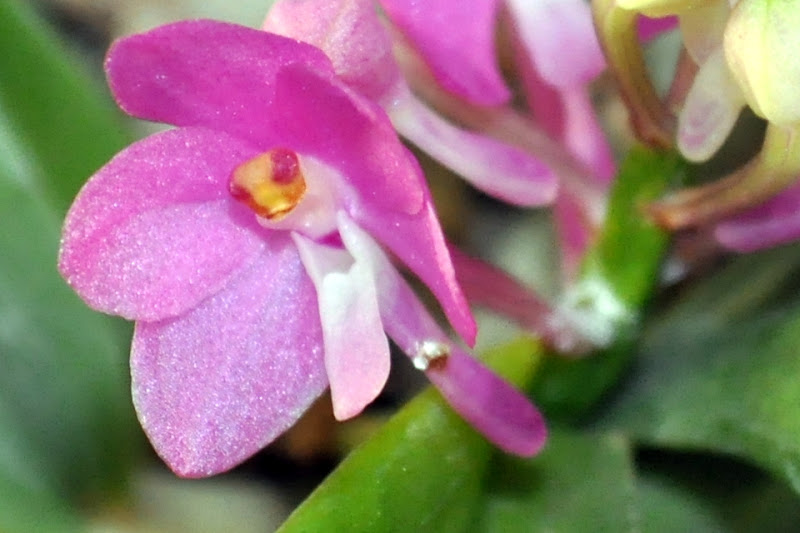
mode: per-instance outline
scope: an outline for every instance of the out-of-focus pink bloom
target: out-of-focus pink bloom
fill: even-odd
[[[589,85],[605,67],[605,61],[595,34],[589,5],[582,0],[506,0],[518,38],[518,67],[522,74],[528,103],[535,118],[551,136],[563,142],[574,155],[585,164],[591,175],[606,183],[610,181],[616,170],[612,154],[596,116],[589,93]]]
[[[376,14],[373,0],[280,0],[273,5],[264,23],[265,30],[292,37],[319,47],[330,56],[339,76],[353,88],[385,108],[398,132],[486,193],[517,205],[542,205],[554,200],[557,187],[556,176],[543,162],[519,148],[484,135],[456,127],[416,98],[409,88],[393,55],[390,35]],[[475,1],[467,8],[449,0],[433,0],[425,3],[387,0],[380,2],[389,16],[408,37],[432,67],[437,80],[445,87],[481,105],[500,104],[510,96],[495,65],[493,42],[494,2]]]
[[[714,235],[721,244],[730,249],[738,252],[747,253],[769,248],[800,240],[800,184],[795,184],[761,205],[724,220],[715,227]]]
[[[179,126],[128,146],[90,179],[72,206],[65,223],[58,267],[71,286],[94,308],[136,321],[131,357],[133,398],[141,423],[158,453],[180,475],[198,477],[227,470],[262,448],[290,426],[330,383],[335,415],[341,419],[356,415],[381,391],[389,371],[388,333],[427,374],[458,412],[502,448],[517,454],[535,454],[546,435],[540,415],[522,395],[450,343],[385,257],[378,241],[411,269],[435,293],[453,326],[469,344],[474,341],[475,325],[454,276],[452,265],[418,164],[399,141],[384,111],[339,80],[328,58],[316,48],[268,33],[211,21],[177,23],[116,42],[105,63],[111,87],[122,109],[135,116]]]

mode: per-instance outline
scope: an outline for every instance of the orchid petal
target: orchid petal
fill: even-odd
[[[253,265],[224,289],[181,317],[161,322],[137,322],[132,348],[133,399],[142,425],[158,453],[175,472],[186,477],[209,476],[231,468],[264,447],[294,423],[326,387],[322,349],[322,335],[316,309],[316,296],[292,242],[286,234],[270,233],[269,248]]]
[[[640,16],[637,20],[637,25],[639,40],[643,42],[647,42],[656,38],[662,34],[674,30],[678,25],[678,18],[675,16],[669,16],[657,18],[653,18],[645,16]]]
[[[488,106],[502,104],[510,98],[510,92],[504,82],[497,63],[494,43],[495,25],[499,0],[472,0],[467,6],[459,0],[380,0],[390,19],[406,37],[432,70],[434,75],[443,88],[475,104]]]
[[[437,298],[453,328],[467,344],[474,345],[477,332],[475,321],[457,280],[445,241],[431,200],[428,198],[423,212],[413,217],[402,216],[382,217],[357,212],[351,213],[355,221],[394,253],[424,282]]]
[[[550,85],[561,88],[581,86],[594,79],[605,67],[605,61],[595,34],[590,7],[584,0],[507,0],[508,7],[511,12],[522,42],[541,77]]]
[[[557,177],[544,163],[518,148],[485,136],[460,129],[448,122],[409,94],[390,109],[390,116],[399,133],[410,140],[444,165],[456,172],[474,186],[490,195],[515,205],[536,206],[550,203],[555,197],[557,186]]]
[[[724,142],[733,128],[739,115],[745,104],[744,98],[735,80],[728,69],[722,49],[718,48],[699,69],[679,116],[677,138],[679,150],[690,161],[704,161],[710,158]]]
[[[455,348],[442,364],[431,365],[426,372],[427,377],[437,388],[454,410],[458,413],[489,440],[506,452],[525,457],[533,456],[541,450],[546,441],[547,431],[544,418],[525,396],[495,374],[474,358]]]
[[[469,344],[475,341],[475,322],[458,285],[440,227],[420,169],[416,161],[398,140],[390,123],[381,109],[350,94],[346,88],[330,84],[317,83],[315,74],[303,69],[286,68],[279,77],[278,95],[282,98],[285,91],[287,104],[282,109],[287,123],[282,133],[298,150],[337,164],[346,182],[344,202],[346,210],[355,221],[398,256],[435,294],[454,327]],[[287,98],[302,89],[305,100],[292,105]],[[353,195],[352,188],[361,193]]]
[[[358,261],[368,265],[374,276],[379,302],[379,307],[385,330],[403,351],[408,354],[414,353],[421,338],[447,343],[448,339],[396,270],[384,253],[367,232],[358,226],[356,222],[341,212],[338,217],[339,232],[343,242],[350,254]]]
[[[232,167],[253,153],[252,148],[222,133],[190,128],[169,131],[152,136],[130,146],[115,157],[84,186],[66,218],[59,261],[59,269],[71,286],[94,308],[131,319],[158,320],[182,313],[222,287],[240,269],[248,265],[263,247],[253,225],[233,218],[236,208],[228,199],[227,180]]]
[[[382,318],[386,331],[402,350],[414,361],[426,345],[440,345],[450,354],[426,368],[426,374],[455,410],[485,436],[503,450],[519,455],[529,456],[538,452],[544,444],[546,433],[543,417],[525,396],[473,358],[454,348],[411,289],[368,235],[345,217],[339,216],[340,233],[345,244],[356,260],[369,263],[376,276]]]
[[[295,40],[231,24],[202,20],[175,23],[117,41],[110,49],[106,63],[106,69],[112,91],[121,107],[128,113],[140,118],[182,126],[203,126],[229,133],[268,148],[278,141],[282,125],[274,116],[275,100],[274,95],[275,77],[282,68],[291,64],[299,64],[321,73],[332,75],[331,63],[320,50]]]
[[[392,44],[386,29],[378,18],[371,0],[335,0],[326,2],[302,0],[281,0],[273,4],[263,25],[263,29],[311,44],[323,50],[331,60],[338,76],[351,87],[363,95],[375,101],[382,101],[401,81],[401,73],[392,53]]]
[[[724,246],[737,252],[748,253],[788,243],[800,239],[800,183],[787,189],[760,206],[748,210],[722,222],[716,226],[714,233],[717,240]]]
[[[388,379],[390,368],[390,348],[380,318],[374,278],[368,265],[358,259],[354,262],[345,250],[321,245],[298,234],[292,234],[304,265],[316,288],[325,349],[325,364],[332,395],[334,415],[340,421],[357,415],[379,395]]]
[[[586,88],[580,88],[563,91],[561,95],[564,107],[565,119],[563,133],[563,140],[572,153],[591,170],[591,174],[605,184],[611,183],[616,174],[616,166],[611,147],[599,122],[591,101],[591,98]]]
[[[282,143],[303,154],[313,156],[338,169],[344,177],[351,194],[347,195],[347,200],[361,198],[372,204],[376,210],[412,214],[418,213],[423,206],[424,179],[418,165],[398,139],[393,127],[382,108],[357,94],[339,81],[326,79],[311,71],[301,67],[286,67],[276,78],[275,95],[280,104],[274,111],[273,119],[282,124],[280,130]]]

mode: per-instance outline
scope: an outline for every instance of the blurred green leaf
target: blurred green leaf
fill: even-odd
[[[641,531],[657,533],[671,533],[677,531],[727,532],[734,533],[791,533],[797,531],[800,524],[800,499],[786,484],[779,482],[761,470],[728,457],[694,453],[686,454],[649,450],[637,460],[638,472],[637,486]]]
[[[48,27],[34,16],[29,3],[15,0],[0,1],[0,87],[0,173],[14,179],[36,195],[43,197],[61,213],[65,212],[75,194],[88,177],[130,140],[122,128],[122,122],[107,92],[85,76],[79,64],[66,54],[64,48]]]
[[[125,341],[118,323],[89,309],[73,293],[57,273],[56,262],[60,221],[53,216],[49,207],[0,175],[0,294],[0,461],[0,476],[31,491],[72,497],[89,495],[119,489],[129,465],[134,426],[128,385]]]
[[[481,484],[490,458],[495,449],[449,408],[436,391],[431,389],[421,394],[401,410],[372,438],[351,454],[295,512],[279,531],[285,533],[316,531],[381,532],[409,532],[453,533],[470,531],[482,494]],[[531,377],[538,359],[538,347],[531,341],[524,340],[491,354],[486,361],[496,370],[517,385],[523,385]]]
[[[559,429],[552,432],[548,445],[540,456],[528,460],[498,455],[488,475],[485,504],[480,526],[468,530],[487,533],[502,533],[550,531],[576,533],[614,532],[672,533],[677,531],[742,533],[753,532],[790,533],[800,524],[800,502],[794,493],[759,470],[730,459],[698,454],[682,455],[649,450],[644,461],[635,457],[632,442],[621,434],[577,432],[573,430]]]
[[[11,482],[0,473],[0,531],[7,533],[82,533],[86,531],[85,524],[76,516],[75,511],[64,503],[51,495],[34,491],[27,487]]]
[[[526,460],[507,456],[499,457],[490,475],[481,527],[469,530],[490,533],[527,533],[533,531],[553,531],[574,533],[607,531],[620,533],[635,530],[636,514],[633,464],[628,443],[623,437],[612,435],[581,435],[564,431],[552,431],[547,446],[540,456]]]
[[[631,375],[603,415],[600,425],[628,432],[646,443],[681,449],[702,449],[733,454],[758,463],[782,477],[800,491],[800,350],[800,302],[798,288],[800,265],[800,248],[795,246],[738,259],[732,265],[685,292],[672,307],[651,321],[645,331]]]
[[[647,204],[660,196],[670,187],[683,181],[688,167],[677,154],[656,152],[639,147],[633,149],[622,166],[610,194],[607,218],[598,241],[588,253],[573,295],[575,312],[584,314],[589,323],[609,328],[612,339],[608,347],[588,357],[571,359],[558,355],[545,358],[534,386],[533,395],[549,419],[570,420],[583,417],[617,381],[632,358],[632,344],[638,334],[641,315],[657,283],[662,261],[669,241],[667,233],[654,225],[645,215],[644,209]]]

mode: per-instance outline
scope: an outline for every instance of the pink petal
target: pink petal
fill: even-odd
[[[346,210],[355,221],[398,256],[435,294],[454,327],[469,344],[475,341],[475,323],[456,280],[441,230],[419,165],[398,140],[388,119],[380,108],[349,93],[346,88],[318,82],[316,74],[300,68],[287,68],[279,75],[277,96],[287,103],[281,110],[288,122],[282,132],[287,140],[301,152],[313,155],[336,166],[343,174],[347,183],[345,190]],[[305,101],[292,103],[289,96],[302,91]]]
[[[277,73],[286,65],[299,64],[323,73],[333,74],[330,62],[319,49],[290,39],[232,24],[201,20],[181,22],[159,27],[149,32],[121,39],[112,46],[107,57],[106,68],[110,86],[121,107],[127,112],[140,118],[182,126],[204,126],[253,141],[262,148],[269,148],[278,141],[281,123],[274,118],[274,84]]]
[[[600,125],[588,91],[585,87],[563,91],[561,95],[563,100],[565,116],[563,139],[570,151],[591,170],[591,174],[605,184],[611,183],[616,174],[616,166],[611,147],[606,138],[605,133]]]
[[[452,326],[467,344],[474,345],[477,332],[475,321],[457,280],[432,202],[429,198],[423,212],[412,217],[399,215],[381,218],[377,214],[351,213],[354,219],[366,230],[391,250],[424,282],[437,298]]]
[[[381,314],[386,331],[397,344],[416,363],[426,345],[439,345],[449,353],[448,357],[428,366],[426,374],[455,410],[479,431],[500,448],[511,453],[527,456],[537,453],[543,445],[546,435],[543,418],[527,398],[480,363],[453,346],[405,281],[393,267],[385,256],[366,234],[345,217],[340,217],[341,234],[349,251],[360,261],[369,262],[376,277]]]
[[[557,177],[547,166],[529,154],[515,147],[485,136],[460,129],[445,120],[409,94],[390,109],[391,117],[399,133],[427,152],[431,156],[463,177],[474,186],[490,195],[515,205],[536,206],[549,203],[554,199],[557,188]]]
[[[457,0],[380,0],[390,19],[406,37],[432,70],[438,82],[447,90],[473,103],[480,105],[499,105],[510,99],[510,93],[504,82],[497,63],[495,47],[495,28],[498,0],[472,0],[467,4]]]
[[[568,87],[561,89],[550,85],[523,59],[520,70],[528,105],[535,120],[551,136],[562,141],[573,156],[579,159],[591,171],[590,175],[603,183],[608,183],[616,175],[616,167],[612,150],[600,125],[587,86]]]
[[[718,48],[701,66],[686,97],[683,108],[680,113],[678,122],[677,143],[682,154],[689,160],[699,162],[709,159],[722,145],[734,126],[739,115],[745,104],[745,100],[736,81],[730,72],[722,49]]]
[[[579,273],[582,260],[592,241],[595,233],[585,215],[585,209],[577,198],[565,191],[565,194],[560,195],[554,205],[553,213],[555,220],[562,260],[563,277],[565,281],[574,280]]]
[[[332,395],[334,415],[340,421],[357,415],[380,394],[388,378],[390,369],[390,348],[380,318],[374,278],[368,265],[361,261],[354,261],[344,249],[321,245],[298,234],[293,234],[294,239],[304,264],[316,287],[325,348],[325,364]]]
[[[131,319],[156,320],[180,314],[223,287],[236,272],[250,263],[263,246],[253,223],[233,218],[238,208],[230,202],[227,187],[228,176],[234,166],[254,153],[252,148],[224,134],[196,128],[169,131],[149,137],[126,148],[96,174],[84,187],[66,217],[58,267],[71,286],[94,308]]]
[[[511,12],[522,42],[541,77],[550,85],[561,88],[572,87],[583,85],[594,79],[605,67],[605,61],[595,33],[589,4],[581,0],[538,0],[534,2],[527,0],[507,0],[508,7]]]
[[[297,39],[321,48],[331,60],[338,76],[347,84],[365,96],[375,101],[382,101],[401,81],[401,73],[393,55],[392,44],[386,29],[377,16],[372,0],[331,0],[325,1],[281,0],[273,4],[263,25],[264,30]]]
[[[788,243],[800,239],[800,183],[787,189],[762,205],[730,218],[717,225],[714,232],[716,239],[723,245],[738,252],[747,253]]]
[[[370,203],[373,208],[390,212],[418,213],[423,207],[424,180],[416,162],[400,142],[388,118],[380,106],[358,95],[341,82],[326,79],[311,71],[301,67],[287,67],[276,78],[275,98],[280,104],[274,111],[273,119],[282,124],[280,130],[282,143],[301,154],[313,156],[336,168],[347,179],[353,202],[358,198]]]
[[[157,452],[178,475],[189,477],[208,476],[230,469],[268,444],[294,423],[326,387],[322,349],[322,339],[314,290],[287,233],[270,233],[269,247],[252,266],[219,292],[185,315],[166,321],[137,323],[132,348],[133,398],[141,423]]]
[[[499,377],[477,360],[455,348],[442,364],[431,365],[426,372],[427,377],[439,390],[454,410],[489,440],[506,452],[525,457],[532,456],[539,452],[545,444],[547,433],[544,418],[525,396]]]
[[[644,16],[640,16],[637,21],[638,34],[640,41],[646,42],[654,39],[664,33],[672,30],[678,28],[678,17],[674,16],[670,16],[658,18],[652,18]]]

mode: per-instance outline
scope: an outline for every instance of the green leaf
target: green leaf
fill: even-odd
[[[52,215],[49,207],[0,175],[0,297],[0,464],[0,476],[33,492],[75,497],[117,489],[124,481],[130,459],[134,428],[127,375],[126,340],[122,337],[119,323],[90,310],[74,294],[57,273],[56,264],[60,222]]]
[[[83,533],[87,530],[85,524],[68,505],[49,494],[36,492],[27,487],[10,481],[0,474],[0,531],[7,533]]]
[[[587,358],[571,359],[557,355],[545,358],[532,394],[549,419],[572,420],[583,417],[616,382],[631,360],[632,343],[638,334],[641,315],[653,292],[668,243],[668,235],[649,220],[644,213],[645,206],[660,196],[670,187],[684,180],[688,168],[678,154],[656,152],[640,147],[632,150],[623,165],[611,191],[606,220],[598,241],[587,254],[579,280],[567,296],[568,308],[582,322],[594,328],[601,324],[600,338],[608,337],[609,346]]]
[[[469,531],[481,496],[481,483],[494,448],[449,408],[436,391],[431,389],[418,396],[393,417],[376,435],[351,454],[295,512],[279,531],[283,533],[316,531],[381,532],[408,532],[455,533]],[[538,358],[538,347],[530,341],[522,341],[491,354],[487,362],[508,379],[521,386],[530,378]]]
[[[677,531],[727,532],[738,533],[761,531],[786,532],[795,531],[800,523],[800,502],[792,491],[755,468],[728,459],[696,454],[682,455],[649,450],[644,460],[636,458],[630,440],[620,434],[578,432],[573,430],[559,429],[552,432],[549,444],[540,456],[526,460],[510,457],[497,457],[489,475],[485,490],[486,497],[480,526],[468,530],[484,533],[526,533],[530,531],[550,531],[575,533],[614,532],[671,533]]]
[[[564,431],[552,431],[546,448],[541,455],[527,460],[508,456],[500,457],[490,475],[481,527],[473,530],[488,533],[527,533],[533,531],[561,531],[573,533],[607,531],[620,533],[634,530],[636,516],[635,479],[630,448],[627,441],[619,435],[585,435]]]
[[[76,61],[66,55],[64,48],[48,27],[34,16],[28,3],[6,0],[0,4],[0,91],[0,173],[14,179],[36,195],[43,197],[60,212],[64,212],[82,183],[129,140],[108,93],[84,75]]]
[[[778,482],[761,470],[728,457],[699,454],[681,454],[650,450],[638,462],[638,496],[641,531],[670,533],[675,531],[730,532],[740,533],[753,532],[788,533],[797,531],[800,520],[800,499],[787,485]]]
[[[782,477],[800,491],[800,388],[797,383],[800,372],[800,305],[797,282],[800,271],[800,248],[795,246],[739,259],[731,266],[688,291],[668,310],[650,322],[644,333],[633,371],[626,384],[604,413],[599,425],[628,432],[647,443],[680,449],[702,449],[733,454],[759,464]]]

